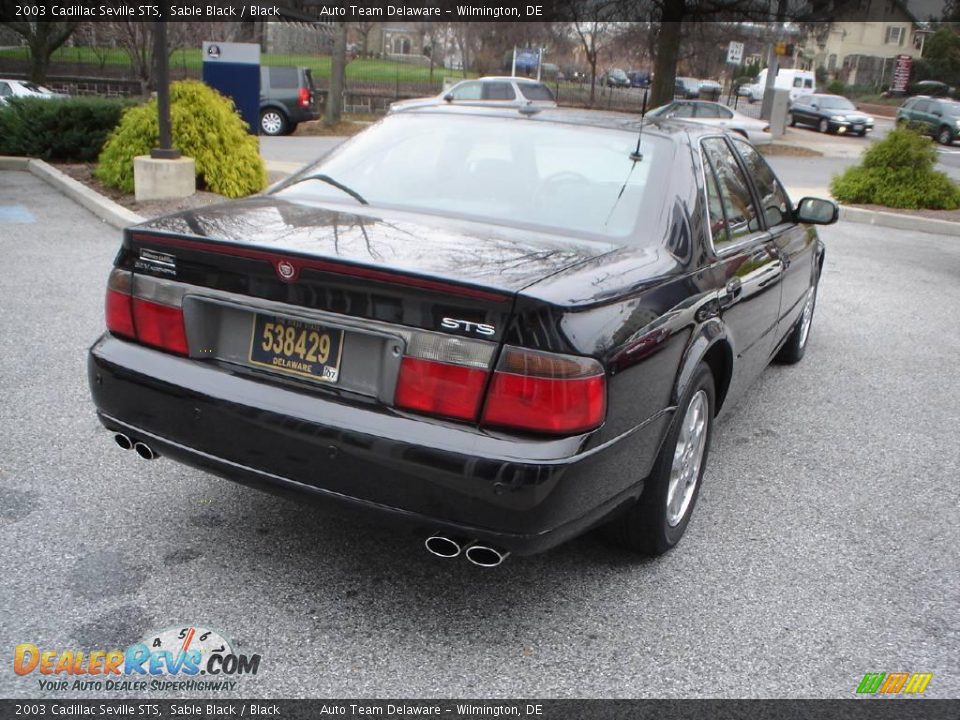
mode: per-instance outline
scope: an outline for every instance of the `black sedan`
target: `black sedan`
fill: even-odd
[[[850,133],[863,136],[874,129],[874,119],[857,109],[851,101],[842,96],[825,94],[809,94],[800,96],[792,102],[788,115],[788,121],[791,126],[806,125],[815,127],[822,133]]]
[[[540,552],[599,525],[626,548],[657,555],[678,543],[694,511],[717,413],[739,401],[771,358],[797,363],[807,347],[825,251],[811,223],[834,223],[838,209],[829,201],[807,198],[794,205],[765,161],[747,141],[673,121],[650,120],[642,130],[636,117],[584,111],[432,107],[394,113],[265,195],[162,217],[127,229],[106,289],[106,333],[91,347],[87,372],[99,419],[120,445],[148,459],[163,456],[260,488],[367,510],[419,526],[431,553],[493,567],[508,555]]]

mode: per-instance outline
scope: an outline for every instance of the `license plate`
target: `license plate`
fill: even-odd
[[[276,371],[320,381],[334,383],[338,381],[343,341],[343,330],[327,328],[316,324],[288,318],[256,314],[254,319],[249,360],[252,364],[269,368]]]
[[[853,129],[856,131],[861,131],[865,128],[864,127],[863,125],[855,125],[857,124],[853,125]]]

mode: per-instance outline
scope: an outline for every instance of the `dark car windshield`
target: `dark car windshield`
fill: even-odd
[[[641,217],[658,217],[663,188],[671,167],[672,142],[645,131],[641,148],[643,160],[635,163],[630,157],[636,146],[637,136],[633,132],[517,118],[412,113],[390,116],[307,169],[276,191],[280,198],[358,204],[353,196],[324,180],[309,180],[310,174],[321,174],[363,197],[371,206],[476,219],[509,226],[534,226],[558,232],[624,239],[633,235]]]
[[[820,99],[820,107],[835,110],[856,110],[855,106],[852,102],[845,98],[841,97],[822,96]]]

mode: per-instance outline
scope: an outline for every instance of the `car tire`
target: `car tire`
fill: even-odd
[[[263,135],[274,136],[282,135],[287,131],[288,122],[284,113],[273,108],[268,108],[260,112],[260,130]]]
[[[818,128],[819,132],[824,133],[829,133],[829,121],[825,119],[821,119],[818,124]]]
[[[819,276],[808,292],[803,311],[789,337],[775,358],[777,362],[784,364],[796,364],[804,357],[815,310],[819,283]]]
[[[787,119],[788,123],[791,127],[795,127],[797,123],[796,124],[796,119],[792,112],[787,114]]]
[[[954,135],[950,128],[946,126],[942,126],[938,132],[937,136],[937,140],[940,144],[949,146],[953,143]]]
[[[603,528],[604,535],[613,543],[629,550],[649,555],[661,555],[674,547],[683,536],[695,508],[708,458],[715,408],[715,384],[712,371],[702,362],[697,367],[678,405],[650,475],[647,479],[640,499]]]

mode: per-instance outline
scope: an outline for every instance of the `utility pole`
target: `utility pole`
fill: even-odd
[[[331,74],[329,90],[326,105],[324,122],[328,125],[333,125],[340,122],[342,114],[343,98],[345,81],[347,24],[341,21],[337,26],[331,65]]]
[[[166,32],[167,28],[168,0],[161,0],[160,4],[161,20],[154,22],[154,56],[157,91],[158,122],[159,128],[159,146],[151,150],[151,157],[155,159],[164,159],[171,160],[181,158],[180,150],[173,148],[170,117],[169,78],[167,40]]]

